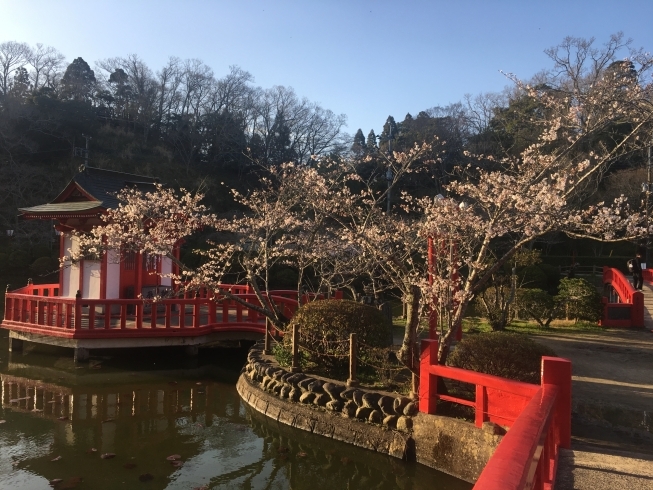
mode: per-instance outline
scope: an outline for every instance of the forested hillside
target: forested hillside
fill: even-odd
[[[51,247],[55,237],[50,224],[18,220],[16,209],[52,200],[88,157],[88,165],[159,177],[165,184],[193,189],[203,187],[209,204],[220,213],[234,208],[228,189],[246,190],[256,183],[264,167],[290,160],[308,165],[314,157],[358,158],[359,173],[376,178],[380,190],[387,184],[387,170],[378,154],[407,148],[435,137],[447,143],[424,159],[424,167],[433,178],[426,179],[418,173],[405,177],[400,189],[419,195],[445,194],[444,186],[458,176],[456,169],[468,162],[467,152],[485,155],[484,164],[492,168],[501,158],[516,158],[539,137],[546,110],[517,83],[499,94],[468,95],[460,102],[424,110],[398,121],[390,115],[378,132],[358,129],[353,137],[345,132],[346,118],[298,95],[288,86],[258,87],[252,74],[235,65],[227,73],[217,74],[201,60],[170,58],[164,67],[152,68],[137,55],[87,61],[79,57],[69,61],[53,47],[9,41],[0,44],[0,193],[1,246],[8,257],[14,248],[30,254],[29,262]],[[542,91],[568,98],[570,109],[591,92],[593,84],[611,72],[643,82],[650,69],[642,50],[632,49],[631,42],[618,33],[600,47],[592,40],[569,38],[547,51],[552,65],[529,82]],[[644,151],[618,155],[590,185],[595,187],[594,198],[609,197],[624,192],[637,201],[641,176],[636,172],[647,161]],[[632,126],[633,120],[607,126],[595,144],[609,147],[618,144],[619,137]],[[10,241],[3,230],[14,230]],[[619,169],[630,171],[619,178]],[[591,147],[577,150],[590,154]],[[437,99],[437,83],[432,98]]]

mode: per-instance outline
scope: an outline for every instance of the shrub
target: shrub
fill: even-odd
[[[342,369],[348,365],[349,349],[349,337],[350,333],[356,333],[360,344],[372,347],[388,347],[391,343],[391,326],[379,309],[349,300],[320,300],[308,303],[300,308],[295,314],[284,337],[284,344],[290,345],[292,327],[296,324],[300,326],[300,351],[304,351],[306,360],[326,369]]]
[[[575,278],[565,278],[560,281],[558,297],[560,301],[564,303],[566,307],[567,318],[584,320],[596,322],[602,317],[602,296],[592,284],[585,279]]]
[[[448,358],[447,365],[493,375],[515,380],[539,384],[540,380],[541,356],[556,356],[550,348],[539,344],[529,338],[519,334],[503,332],[492,332],[469,335],[462,340]]]
[[[48,257],[39,257],[31,264],[29,268],[31,272],[37,276],[44,276],[53,273],[59,269],[59,261],[55,259]]]
[[[525,317],[534,319],[541,328],[548,328],[551,322],[560,311],[560,302],[545,291],[540,289],[521,289],[517,291],[516,300],[516,305],[520,313]]]
[[[30,263],[30,258],[28,253],[24,251],[20,250],[15,250],[10,254],[9,259],[9,267],[15,269],[25,269],[29,267]]]

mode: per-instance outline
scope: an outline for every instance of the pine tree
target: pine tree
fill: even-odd
[[[367,142],[366,144],[368,151],[372,151],[378,148],[377,143],[377,138],[373,129],[371,129],[367,137]]]
[[[76,100],[86,100],[91,97],[91,92],[96,82],[94,72],[86,62],[79,56],[68,66],[61,80],[63,94],[67,97]]]
[[[355,155],[359,156],[366,152],[367,148],[366,147],[366,143],[365,138],[361,129],[359,128],[355,134],[351,150]]]

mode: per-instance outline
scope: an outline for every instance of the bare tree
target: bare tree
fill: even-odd
[[[31,48],[25,43],[21,43],[14,41],[9,41],[0,44],[0,88],[2,95],[7,95],[10,85],[10,79],[11,75],[14,70],[27,64],[31,53]]]
[[[33,92],[38,92],[41,88],[46,87],[52,89],[56,88],[58,81],[62,75],[62,71],[65,58],[59,51],[52,47],[37,43],[36,48],[31,51],[27,59],[27,63],[31,66],[31,78],[33,85]]]

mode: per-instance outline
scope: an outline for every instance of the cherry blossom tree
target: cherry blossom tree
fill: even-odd
[[[494,158],[467,154],[468,164],[459,168],[445,191],[446,196],[420,197],[400,193],[389,214],[384,210],[389,191],[396,197],[402,179],[409,173],[436,163],[443,142],[419,145],[406,152],[380,156],[392,179],[387,187],[375,185],[374,176],[366,181],[356,172],[356,161],[326,162],[312,166],[286,164],[274,167],[261,180],[259,188],[246,195],[234,194],[244,213],[229,219],[215,217],[201,203],[201,195],[159,187],[153,194],[127,189],[119,196],[124,203],[106,216],[106,224],[81,237],[80,255],[128,245],[142,251],[170,256],[178,240],[204,228],[222,232],[223,240],[214,239],[203,253],[204,263],[194,270],[183,268],[176,280],[190,287],[206,286],[217,290],[226,274],[237,272],[238,281],[249,283],[257,296],[257,303],[234,298],[268,317],[280,329],[288,322],[279,309],[266,299],[272,266],[286,264],[298,271],[298,293],[311,282],[309,276],[320,274],[313,286],[321,289],[348,286],[357,278],[372,282],[378,290],[396,291],[408,306],[408,318],[399,358],[416,374],[418,370],[417,333],[428,312],[436,312],[441,332],[439,362],[444,363],[471,300],[484,289],[494,273],[507,264],[522,247],[549,233],[558,232],[610,241],[628,239],[644,232],[640,218],[622,197],[610,204],[591,203],[596,184],[618,159],[641,152],[651,139],[653,124],[651,87],[628,75],[630,63],[615,64],[583,94],[527,85],[515,80],[519,90],[536,99],[543,109],[531,123],[540,127],[538,140],[519,155]],[[430,238],[436,246],[430,269],[426,244]],[[433,161],[423,161],[427,153]]]

